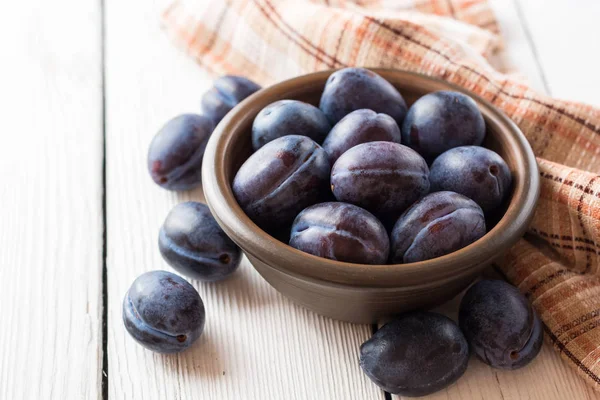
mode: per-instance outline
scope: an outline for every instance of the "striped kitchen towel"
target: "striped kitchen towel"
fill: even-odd
[[[166,30],[177,44],[184,48],[198,63],[215,74],[238,74],[247,76],[265,85],[298,75],[321,70],[353,66],[396,68],[418,72],[452,82],[476,93],[496,105],[518,124],[527,137],[538,158],[542,183],[541,199],[527,238],[519,242],[499,264],[506,277],[530,298],[545,323],[547,336],[564,358],[596,389],[600,389],[600,207],[600,157],[600,110],[587,105],[554,99],[536,92],[520,80],[496,70],[489,63],[490,57],[503,46],[493,13],[486,0],[178,0],[165,12],[163,22]]]

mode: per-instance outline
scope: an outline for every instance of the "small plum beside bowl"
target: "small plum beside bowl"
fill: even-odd
[[[525,137],[515,124],[491,104],[476,95],[444,81],[405,71],[384,69],[372,69],[398,88],[409,105],[425,94],[441,90],[453,90],[462,92],[474,98],[484,117],[487,131],[484,145],[500,154],[508,164],[513,176],[512,188],[504,206],[486,220],[488,234],[465,248],[439,258],[407,264],[383,265],[368,265],[340,262],[314,256],[293,248],[259,228],[242,210],[232,193],[232,182],[240,166],[252,153],[251,133],[253,120],[264,107],[278,100],[288,99],[301,100],[317,106],[327,79],[334,71],[319,72],[288,80],[264,89],[249,97],[229,113],[216,128],[206,148],[202,170],[202,179],[206,200],[216,220],[223,229],[242,249],[254,267],[274,288],[293,301],[322,315],[341,320],[359,323],[373,323],[384,317],[415,309],[426,309],[449,300],[470,284],[482,270],[518,241],[524,234],[533,216],[540,189],[539,175],[535,157]]]

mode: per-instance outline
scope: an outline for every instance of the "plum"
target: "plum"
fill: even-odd
[[[440,314],[429,312],[413,312],[401,316],[385,325],[360,347],[360,365],[369,378],[385,391],[404,396],[424,396],[443,389],[460,378],[467,368],[469,357],[469,349],[466,339],[455,322]]]
[[[492,367],[504,369],[516,369],[524,366],[531,362],[537,355],[541,348],[543,340],[543,326],[539,317],[527,299],[518,289],[504,281],[485,279],[476,283],[468,289],[461,301],[459,312],[459,324],[475,354],[484,362]]]
[[[378,141],[388,141],[397,143],[401,143],[401,134],[400,129],[394,119],[386,114],[377,113],[371,110],[362,109],[354,111],[347,115],[334,126],[325,139],[323,146],[329,157],[330,162],[333,163],[346,151],[355,146],[362,143]]]
[[[295,100],[280,100],[269,105],[259,112],[254,121],[252,128],[252,144],[255,151],[269,142],[277,138],[288,135],[300,135],[308,137],[321,144],[331,129],[331,126],[322,111],[316,107],[310,104]]]
[[[233,181],[232,190],[239,204],[244,211],[256,224],[266,229],[291,223],[299,212],[310,205],[318,203],[324,192],[328,190],[330,167],[326,152],[316,143],[308,137],[296,135],[289,135],[271,141],[249,157],[240,168]]]
[[[377,218],[367,211],[361,208],[350,204],[338,202],[328,202],[311,206],[302,211],[295,219],[291,231],[290,246],[314,255],[338,261],[365,264],[385,264],[389,253],[389,239],[385,228]]]
[[[214,81],[212,88],[203,95],[202,102],[202,107],[203,113],[210,117],[216,126],[225,116],[230,111],[238,104],[251,95],[261,89],[259,85],[244,77],[228,75],[219,78]]]
[[[145,273],[139,276],[133,283],[125,295],[123,303],[123,321],[126,329],[139,344],[153,351],[161,353],[174,353],[182,351],[190,347],[203,332],[205,321],[205,310],[203,302],[195,288],[182,278],[172,273],[158,270]]]
[[[485,219],[483,211],[474,201],[462,195],[452,192],[444,191],[429,194],[411,206],[398,220],[394,226],[391,235],[391,254],[390,258],[392,263],[411,263],[436,258],[458,250],[474,242],[486,233]]]
[[[398,90],[381,76],[370,70],[362,68],[344,68],[333,73],[328,79],[320,101],[320,108],[327,117],[332,125],[338,123],[343,117],[356,110],[363,109],[370,109],[378,113],[383,113],[392,117],[400,126],[407,112],[406,102]]]
[[[395,219],[408,207],[417,200],[425,195],[429,191],[428,167],[424,159],[414,151],[405,146],[391,142],[378,141],[360,144],[350,149],[340,156],[332,168],[331,177],[331,189],[337,200],[354,204],[366,209],[376,215]]]
[[[411,106],[401,127],[403,143],[417,151],[426,159],[431,160],[440,154],[454,147],[469,145],[481,145],[485,136],[485,123],[483,117],[474,100],[468,96],[459,92],[449,91],[438,91],[426,95],[420,98]]]
[[[465,195],[473,200],[486,212],[492,211],[500,206],[504,200],[510,188],[512,179],[510,169],[504,160],[494,151],[478,146],[462,146],[448,150],[436,158],[430,169],[431,191],[453,191]]]
[[[170,211],[159,232],[159,249],[164,259],[176,270],[186,276],[204,281],[216,281],[224,279],[233,273],[239,266],[241,259],[241,250],[225,233],[220,227],[212,215],[208,207],[201,203],[191,201],[178,204]]]
[[[201,167],[205,148],[214,128],[213,121],[204,115],[190,114],[182,114],[172,119],[165,124],[154,137],[149,147],[147,159],[148,170],[154,182],[165,189],[174,190],[188,190],[201,185]]]

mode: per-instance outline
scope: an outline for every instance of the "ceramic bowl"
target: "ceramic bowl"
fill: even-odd
[[[223,229],[243,250],[254,267],[274,288],[293,301],[320,314],[336,319],[360,323],[373,323],[382,318],[408,310],[428,308],[449,300],[470,284],[482,270],[500,256],[523,236],[533,216],[540,189],[539,175],[535,157],[525,137],[516,125],[490,103],[471,93],[444,81],[405,71],[380,69],[373,69],[398,88],[409,105],[427,93],[440,90],[455,90],[470,95],[477,103],[486,121],[487,131],[485,146],[498,152],[507,162],[513,175],[513,187],[504,209],[489,223],[488,232],[483,238],[458,251],[435,259],[408,264],[388,265],[365,265],[340,262],[314,256],[293,248],[266,233],[248,218],[237,203],[232,191],[231,184],[238,169],[251,153],[251,126],[256,115],[267,105],[280,99],[298,99],[317,106],[328,76],[335,71],[326,71],[294,78],[261,90],[247,99],[230,112],[218,126],[209,141],[204,158],[202,175],[205,198],[214,216]]]

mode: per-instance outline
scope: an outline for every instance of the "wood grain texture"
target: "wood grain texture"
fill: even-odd
[[[2,107],[2,145],[0,149],[1,200],[0,215],[0,283],[0,399],[95,399],[100,397],[102,351],[101,328],[102,302],[102,115],[100,3],[72,0],[12,2],[0,15],[1,46],[0,103]]]
[[[204,284],[192,281],[204,300],[207,311],[206,331],[193,349],[179,355],[165,356],[154,354],[135,343],[125,331],[121,318],[121,300],[132,281],[143,272],[156,269],[170,269],[160,256],[157,245],[158,230],[170,208],[178,202],[191,199],[203,200],[199,190],[178,195],[162,190],[152,183],[146,170],[146,151],[151,138],[166,120],[182,112],[198,112],[201,95],[211,82],[197,65],[173,48],[158,26],[158,15],[168,1],[131,1],[107,0],[106,5],[107,36],[106,40],[108,257],[108,304],[109,398],[114,399],[375,399],[383,399],[383,393],[362,374],[358,365],[358,346],[370,336],[371,327],[364,325],[352,325],[327,319],[293,305],[274,290],[245,261],[236,275],[227,281],[215,284]]]
[[[600,2],[592,0],[562,1],[527,0],[519,0],[518,5],[522,18],[526,24],[528,33],[535,46],[536,52],[551,95],[555,97],[588,103],[600,107],[600,95],[598,91],[600,84],[600,75],[598,71],[599,58],[596,44],[599,34]]]
[[[571,400],[600,399],[600,394],[592,390],[558,354],[546,337],[541,353],[530,365],[517,371],[504,371],[491,368],[472,356],[466,374],[456,383],[434,395],[422,397],[429,400],[479,399],[492,400],[516,399],[547,400]],[[536,89],[545,92],[568,80],[565,75],[543,75],[549,63],[554,65],[568,59],[571,54],[575,57],[582,57],[576,46],[569,48],[571,41],[552,56],[545,59],[538,57],[538,48],[552,45],[554,35],[563,35],[562,29],[551,29],[546,20],[547,15],[572,15],[573,27],[578,23],[573,10],[567,11],[556,2],[548,2],[524,0],[489,0],[498,18],[507,49],[498,61],[498,66],[507,70],[517,72]],[[456,320],[461,294],[454,299],[436,310]],[[535,36],[528,36],[529,25],[533,19],[538,24],[546,26],[545,32],[553,31],[549,35]],[[564,92],[566,97],[576,98],[581,93],[580,89],[574,87],[571,93]],[[592,62],[596,54],[587,52],[587,62]],[[406,398],[401,396],[392,396],[397,400]],[[528,12],[524,13],[518,7],[523,7]],[[556,20],[553,26],[558,26]],[[530,8],[537,5],[537,9]],[[600,98],[596,93],[596,100]]]
[[[493,65],[499,70],[509,74],[528,83],[535,89],[541,92],[547,92],[547,86],[541,73],[540,66],[536,57],[534,46],[529,37],[527,27],[524,23],[520,10],[517,6],[521,0],[488,0],[499,22],[502,37],[505,45],[503,50],[494,59]]]

